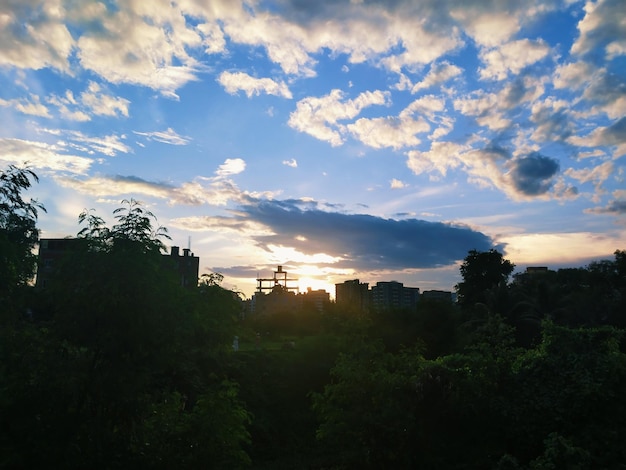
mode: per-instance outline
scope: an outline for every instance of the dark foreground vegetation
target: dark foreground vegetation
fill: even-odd
[[[470,252],[461,268],[463,281],[457,286],[458,304],[421,301],[415,311],[361,312],[331,304],[323,314],[306,305],[299,311],[242,319],[238,295],[219,286],[220,275],[204,276],[196,289],[182,288],[161,256],[166,230],[156,227],[153,215],[135,201],[124,201],[111,228],[92,212],[81,213],[77,245],[58,266],[52,283],[39,291],[29,284],[36,268],[37,216],[43,206],[22,196],[37,176],[27,169],[10,167],[0,173],[0,468],[129,468],[384,469],[565,469],[626,468],[626,359],[623,329],[626,325],[626,251],[616,251],[614,259],[595,262],[583,268],[512,275],[515,266],[496,251]],[[232,351],[233,336],[240,337],[240,350]]]

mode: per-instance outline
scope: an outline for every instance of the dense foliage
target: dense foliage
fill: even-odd
[[[616,251],[614,260],[601,260],[582,268],[512,274],[514,266],[497,251],[469,252],[461,267],[462,282],[456,287],[460,302],[421,301],[415,310],[368,312],[331,304],[322,314],[309,304],[299,310],[242,318],[238,294],[222,288],[218,272],[203,276],[196,287],[183,288],[162,252],[167,231],[156,225],[156,217],[137,201],[122,201],[111,227],[89,210],[79,215],[80,231],[45,289],[36,289],[29,283],[35,271],[38,203],[22,197],[37,176],[26,168],[11,167],[0,174],[0,468],[164,468],[351,469],[355,468],[496,469],[624,468],[626,457],[623,442],[626,435],[626,359],[623,331],[626,320],[626,251]]]
[[[36,200],[24,200],[23,192],[31,187],[31,180],[38,181],[36,174],[28,168],[21,168],[10,166],[0,173],[0,305],[4,305],[8,309],[23,292],[23,289],[34,274],[36,260],[33,251],[38,239],[38,231],[36,223],[39,210],[44,210],[43,206]]]

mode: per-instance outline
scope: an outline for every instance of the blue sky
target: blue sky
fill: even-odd
[[[28,163],[41,179],[30,193],[48,208],[39,221],[43,237],[62,237],[78,233],[78,213],[91,208],[107,220],[123,198],[141,200],[170,232],[169,245],[191,246],[204,272],[217,271],[225,275],[224,285],[252,295],[257,275],[268,278],[279,263],[305,287],[324,288],[334,295],[333,284],[358,277],[363,283],[394,279],[422,289],[451,289],[459,280],[459,264],[470,249],[499,248],[520,270],[529,265],[581,266],[626,248],[626,17],[623,0],[576,1],[514,0],[317,0],[234,1],[218,0],[143,1],[5,0],[0,5],[0,166]]]

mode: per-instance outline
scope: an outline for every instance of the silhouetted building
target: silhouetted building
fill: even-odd
[[[40,288],[45,288],[48,284],[54,274],[54,270],[62,258],[71,250],[76,249],[80,240],[75,238],[65,238],[61,239],[39,239],[38,260],[35,287]]]
[[[369,306],[369,283],[360,283],[359,279],[354,280],[350,280],[335,284],[335,301],[337,305],[351,306],[362,311],[368,310]]]
[[[274,271],[272,278],[257,278],[257,292],[262,293],[265,291],[274,291],[275,286],[282,286],[286,291],[291,292],[298,293],[299,289],[297,284],[298,280],[297,278],[288,278],[288,273],[284,271],[282,265],[278,265],[276,271]]]
[[[540,266],[536,267],[527,267],[526,269],[526,273],[529,274],[541,273],[545,273],[549,271],[548,267]]]
[[[408,287],[404,287],[402,283],[395,281],[380,281],[371,289],[372,308],[379,310],[402,309],[411,309],[415,308],[420,297],[420,293],[419,288]]]
[[[250,312],[253,314],[263,314],[274,313],[284,311],[293,311],[299,308],[301,300],[297,294],[299,291],[297,284],[298,278],[289,278],[287,272],[283,270],[283,266],[279,265],[274,273],[272,278],[257,278],[257,290],[250,300]]]
[[[169,257],[174,263],[175,268],[179,276],[181,286],[186,287],[195,287],[198,285],[199,269],[199,257],[194,256],[194,255],[189,248],[183,249],[183,255],[179,255],[179,247],[172,245]]]
[[[420,289],[415,287],[403,287],[403,298],[402,303],[404,308],[414,309],[417,305],[420,299]]]
[[[453,302],[455,299],[455,295],[451,291],[435,290],[430,290],[422,292],[422,299],[427,300],[432,300],[449,302]]]
[[[69,251],[77,248],[79,243],[84,242],[84,239],[74,238],[65,238],[61,239],[40,239],[39,244],[37,273],[36,280],[36,287],[41,288],[45,288],[53,275],[57,264]],[[173,245],[169,254],[163,255],[164,260],[170,264],[178,275],[180,280],[180,285],[186,287],[197,287],[199,271],[199,257],[194,256],[189,249],[183,249],[183,253],[181,256],[179,247]]]
[[[262,315],[283,312],[292,312],[299,309],[301,301],[295,292],[288,290],[281,285],[276,285],[270,293],[266,294],[262,292],[255,292],[252,297],[250,302],[251,312],[256,315]]]
[[[302,303],[309,303],[313,304],[318,312],[324,312],[327,306],[330,302],[330,294],[323,289],[313,290],[309,287],[306,293],[300,294],[302,298]]]

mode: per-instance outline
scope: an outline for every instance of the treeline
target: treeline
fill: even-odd
[[[414,311],[362,312],[332,304],[322,315],[312,306],[241,320],[238,295],[219,286],[220,275],[204,276],[196,289],[183,288],[161,254],[168,231],[156,225],[155,217],[135,200],[125,201],[114,213],[115,223],[110,227],[97,215],[87,210],[80,215],[77,242],[60,263],[45,289],[35,290],[30,283],[36,267],[37,217],[44,206],[22,195],[38,177],[28,169],[11,167],[0,172],[0,468],[171,468],[344,469],[381,468],[474,469],[623,468],[626,463],[626,409],[626,358],[622,333],[626,316],[626,251],[616,251],[614,260],[599,261],[583,268],[511,275],[515,266],[496,251],[469,253],[461,268],[462,282],[457,286],[458,304],[422,301]],[[233,337],[239,337],[240,351],[233,350]]]

